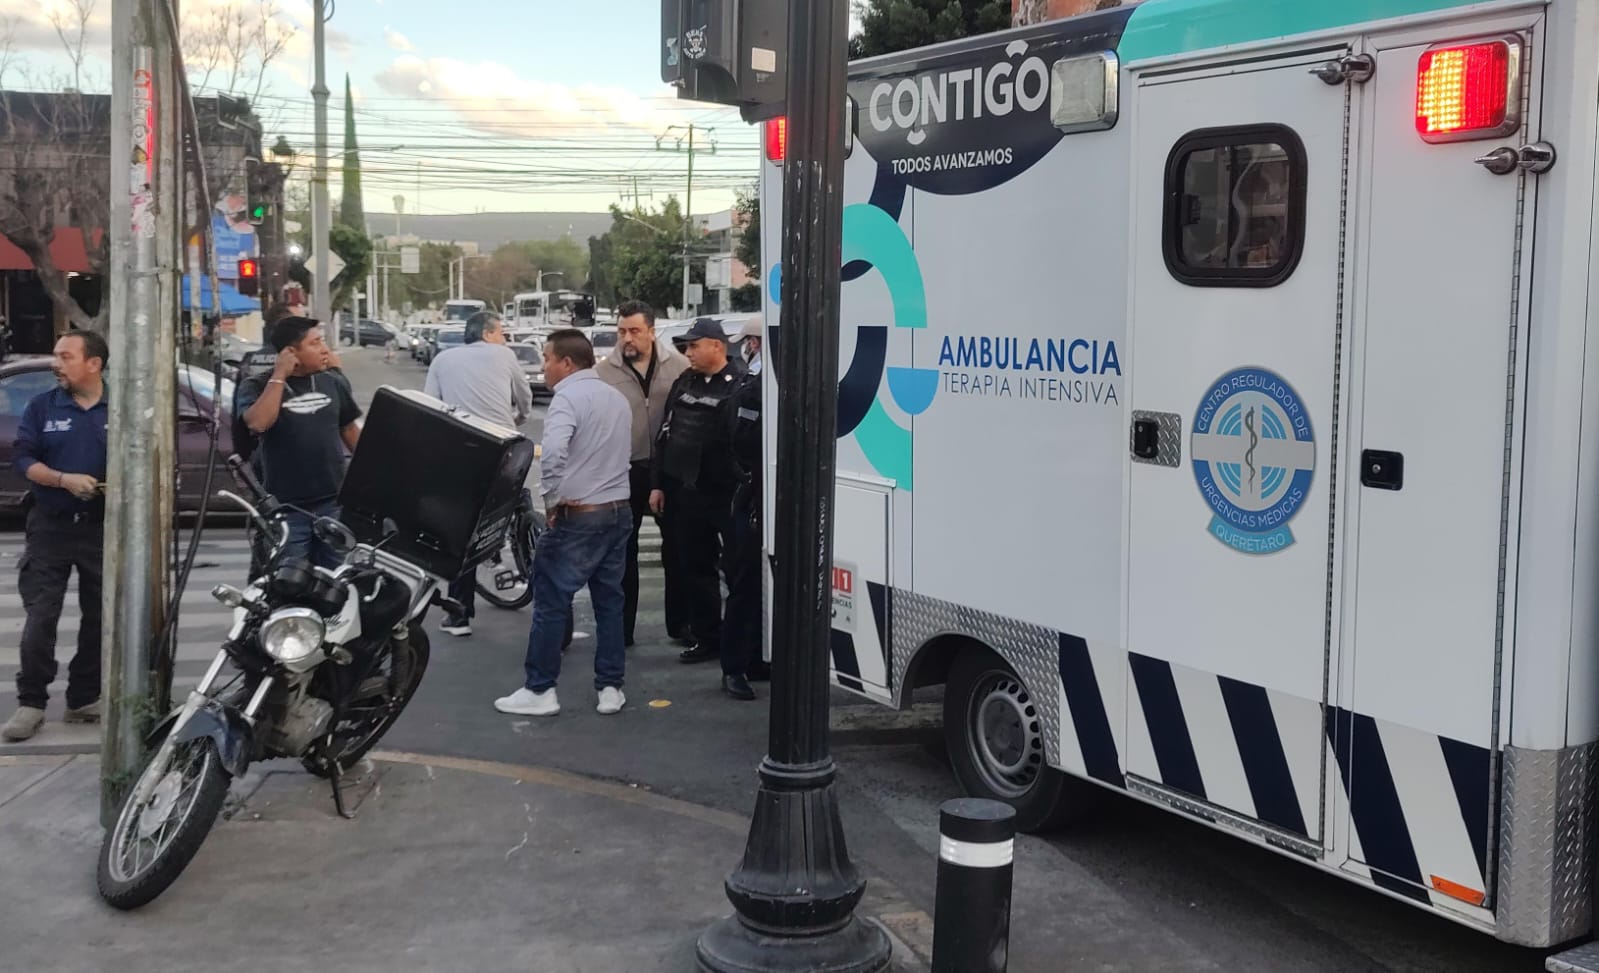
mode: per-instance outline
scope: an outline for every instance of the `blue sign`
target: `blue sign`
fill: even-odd
[[[1286,548],[1295,541],[1288,524],[1308,499],[1317,456],[1311,420],[1303,401],[1282,377],[1262,367],[1241,367],[1221,377],[1207,391],[1194,415],[1190,452],[1197,484],[1213,515],[1207,530],[1218,540],[1237,551],[1253,555],[1271,554]]]
[[[256,238],[253,226],[245,220],[242,210],[236,214],[225,213],[219,210],[213,211],[212,222],[213,239],[216,252],[219,278],[230,280],[238,280],[238,262],[240,258],[256,256]]]

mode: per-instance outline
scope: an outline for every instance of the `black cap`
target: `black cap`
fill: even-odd
[[[697,339],[714,338],[726,342],[726,334],[721,324],[712,318],[700,317],[695,320],[683,337],[684,343],[691,343]]]

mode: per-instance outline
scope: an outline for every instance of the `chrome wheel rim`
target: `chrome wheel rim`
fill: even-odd
[[[1043,739],[1039,714],[1025,686],[1009,672],[986,673],[979,681],[970,697],[966,737],[969,756],[988,789],[1002,797],[1016,799],[1025,795],[1037,781],[1044,763]]]
[[[112,879],[121,883],[132,881],[161,861],[192,812],[199,797],[200,787],[216,756],[207,739],[186,741],[175,746],[169,763],[146,802],[136,806],[130,794],[117,821],[114,842],[109,855],[108,870]],[[152,766],[145,773],[157,772]]]

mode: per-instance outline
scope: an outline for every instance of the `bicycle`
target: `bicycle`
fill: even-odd
[[[544,522],[534,509],[530,490],[524,489],[516,507],[499,551],[476,567],[475,586],[478,593],[492,604],[503,609],[518,610],[530,604],[533,599],[531,580],[533,555],[544,528]]]

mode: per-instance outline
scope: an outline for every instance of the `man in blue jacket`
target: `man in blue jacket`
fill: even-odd
[[[55,345],[53,368],[59,387],[36,396],[23,410],[15,446],[15,466],[29,480],[31,501],[26,523],[25,550],[18,572],[18,588],[26,615],[20,648],[20,668],[16,678],[19,708],[0,732],[5,741],[17,742],[32,738],[44,721],[48,690],[57,673],[55,647],[58,623],[71,572],[78,571],[80,615],[77,651],[68,668],[65,722],[91,723],[99,721],[101,686],[101,597],[108,410],[102,376],[109,355],[105,339],[92,331],[73,331],[61,337]]]

